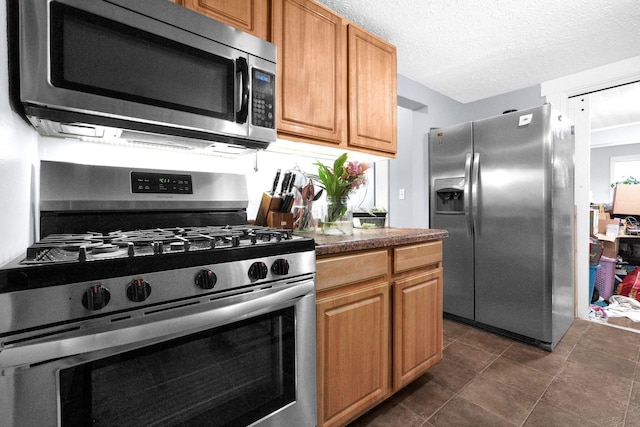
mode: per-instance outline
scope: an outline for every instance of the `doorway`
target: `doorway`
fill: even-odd
[[[605,89],[588,94],[590,110],[590,200],[592,208],[600,207],[607,212],[611,212],[615,183],[637,182],[640,177],[640,81]],[[628,328],[640,333],[640,325],[626,316],[617,317],[611,316],[614,312],[606,307],[609,297],[616,294],[618,278],[622,279],[638,265],[634,252],[636,242],[635,235],[618,239],[616,245],[619,249],[617,253],[605,253],[600,262],[601,267],[597,273],[595,294],[602,299],[596,304],[603,305],[603,310],[598,309],[595,313],[608,315],[602,320],[610,325]],[[640,212],[630,211],[623,215],[618,212],[613,216],[622,219],[629,218],[627,214],[639,215]]]
[[[589,315],[589,239],[590,181],[591,137],[590,98],[589,94],[624,84],[640,81],[640,56],[610,64],[543,83],[541,89],[541,94],[546,100],[554,105],[564,114],[573,120],[576,129],[575,176],[576,226],[575,285],[576,317],[586,319]]]

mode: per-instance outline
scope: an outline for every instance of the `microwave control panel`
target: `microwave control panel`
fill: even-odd
[[[275,75],[255,68],[252,71],[252,116],[251,120],[253,125],[268,128],[275,129],[275,112],[274,114],[275,99],[274,95],[275,91]]]
[[[136,172],[131,171],[131,187],[132,193],[176,194],[193,194],[192,179],[191,175],[165,174],[156,173]]]

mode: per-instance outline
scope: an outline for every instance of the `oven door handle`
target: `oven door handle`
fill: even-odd
[[[254,299],[182,316],[178,320],[174,317],[155,321],[151,323],[124,328],[99,332],[73,337],[46,340],[30,344],[16,344],[0,350],[0,367],[5,369],[45,362],[51,360],[145,342],[145,344],[155,343],[197,332],[230,323],[231,321],[244,319],[277,305],[313,293],[315,289],[314,280],[308,280]]]

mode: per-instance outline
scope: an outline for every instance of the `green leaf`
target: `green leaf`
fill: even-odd
[[[334,175],[338,178],[343,175],[344,164],[346,161],[347,157],[347,153],[344,153],[335,160],[334,165]]]

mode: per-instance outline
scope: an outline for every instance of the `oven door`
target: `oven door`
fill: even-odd
[[[225,38],[231,31],[224,25],[169,2],[130,2],[125,6],[105,1],[65,0],[27,0],[20,3],[21,44],[20,48],[21,98],[27,115],[41,133],[68,136],[107,138],[117,128],[162,134],[173,128],[177,136],[208,138],[210,134],[264,141],[275,139],[275,120],[264,121],[250,115],[252,103],[259,103],[251,93],[257,91],[274,95],[275,81],[275,64],[248,53],[234,44],[218,42],[218,37]]]
[[[149,426],[201,425],[316,426],[315,307],[314,284],[312,279],[288,285],[279,285],[223,299],[206,298],[161,308],[156,307],[130,318],[113,316],[97,326],[67,325],[56,330],[34,332],[4,341],[0,355],[0,386],[2,422],[14,426],[84,426],[88,425]]]

